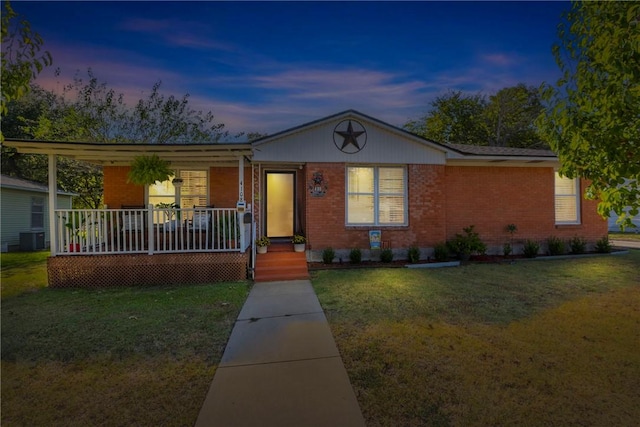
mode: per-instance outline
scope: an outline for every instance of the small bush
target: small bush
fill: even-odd
[[[380,254],[380,258],[381,262],[388,263],[392,262],[394,255],[391,249],[387,248],[382,250]]]
[[[537,242],[527,239],[524,245],[523,249],[523,253],[525,257],[530,258],[535,258],[539,252],[540,246]]]
[[[602,253],[610,253],[612,250],[612,246],[609,240],[608,236],[604,236],[596,242],[596,246],[595,247],[597,252]]]
[[[323,250],[322,255],[322,259],[324,264],[330,264],[332,263],[334,258],[335,258],[335,252],[333,248],[329,247],[328,247]]]
[[[474,230],[475,226],[471,224],[471,226],[463,228],[464,234],[458,234],[452,239],[447,242],[450,251],[460,257],[464,255],[468,256],[468,255],[476,253],[482,255],[486,253],[486,245],[482,241],[478,233]]]
[[[350,262],[353,264],[357,264],[361,262],[362,258],[362,254],[360,249],[358,248],[354,248],[350,251],[349,256]]]
[[[408,253],[408,259],[410,263],[415,263],[419,262],[420,258],[420,251],[418,247],[417,246],[413,246],[409,248]]]
[[[563,241],[559,238],[555,236],[550,236],[547,240],[549,255],[555,256],[556,255],[560,255],[564,253],[565,251],[565,245]]]
[[[511,244],[507,242],[503,246],[503,254],[506,258],[507,257],[511,254],[513,250]]]
[[[581,254],[585,252],[587,244],[585,239],[581,237],[577,236],[575,236],[570,240],[569,244],[571,249],[571,253],[574,254]]]
[[[439,243],[435,245],[434,250],[434,257],[436,261],[441,262],[447,261],[449,257],[449,248],[446,243]]]

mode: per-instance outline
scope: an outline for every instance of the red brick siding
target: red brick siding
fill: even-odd
[[[392,248],[405,248],[415,244],[421,247],[429,247],[445,239],[445,229],[444,166],[436,165],[411,165],[407,166],[409,207],[409,225],[404,227],[349,227],[345,225],[345,193],[346,185],[345,180],[346,164],[308,163],[306,169],[306,181],[310,181],[315,172],[322,171],[330,187],[324,197],[307,197],[306,232],[310,247],[315,250],[321,250],[326,247],[341,249],[369,247],[368,231],[372,229],[382,229],[382,240],[389,242]]]
[[[565,239],[578,235],[592,242],[607,234],[606,222],[596,214],[596,201],[581,200],[581,225],[556,226],[555,221],[554,186],[554,170],[550,168],[484,167],[446,167],[446,237],[451,238],[457,233],[462,232],[462,228],[473,224],[485,243],[489,245],[500,246],[509,239],[509,235],[505,230],[506,225],[512,223],[519,227],[515,237],[517,241],[532,239],[542,242],[552,235]],[[582,192],[585,185],[583,181]]]
[[[128,166],[121,167],[107,166],[104,170],[104,194],[105,204],[112,208],[119,208],[123,205],[141,205],[145,204],[144,195],[144,187],[127,182]],[[235,207],[238,199],[238,167],[211,167],[209,174],[209,203],[219,208],[228,208]],[[246,167],[245,172],[245,200],[250,201],[252,192],[251,183],[251,167]]]
[[[209,174],[209,203],[214,205],[217,208],[235,208],[238,200],[238,166],[234,167],[211,167]],[[251,167],[245,167],[244,174],[244,198],[249,204],[252,198],[252,182]]]
[[[104,178],[104,202],[109,208],[118,209],[123,205],[142,205],[145,203],[144,196],[144,187],[127,182],[127,175],[130,168],[127,166],[106,166],[103,168]]]

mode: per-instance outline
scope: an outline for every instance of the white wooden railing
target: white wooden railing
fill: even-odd
[[[150,206],[145,209],[106,209],[56,210],[56,228],[52,245],[55,249],[56,254],[75,255],[149,253],[214,252],[245,251],[251,244],[251,224],[245,224],[235,208],[172,208],[166,209]]]

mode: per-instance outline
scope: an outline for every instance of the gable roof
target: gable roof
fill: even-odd
[[[315,130],[346,119],[353,119],[367,122],[400,139],[414,143],[423,149],[412,153],[411,159],[420,162],[420,152],[426,149],[433,153],[437,152],[443,158],[442,162],[454,164],[491,164],[508,162],[504,165],[519,164],[529,164],[544,163],[548,165],[552,163],[557,163],[557,156],[550,150],[531,149],[507,147],[477,146],[458,144],[444,144],[425,138],[362,113],[351,109],[297,126],[277,133],[254,140],[251,144],[258,152],[272,143],[293,139],[297,134],[305,133],[312,138]],[[282,154],[285,158],[291,154],[292,145],[284,145],[290,150],[283,150]],[[393,161],[388,157],[381,157],[380,161]],[[256,158],[259,162],[262,156],[256,153]],[[269,160],[276,160],[274,155],[270,155]],[[356,160],[355,156],[350,159]]]
[[[32,181],[2,174],[0,177],[0,187],[5,188],[27,191],[43,193],[48,193],[48,187],[47,185]],[[77,196],[77,194],[68,192],[58,189],[57,195]]]

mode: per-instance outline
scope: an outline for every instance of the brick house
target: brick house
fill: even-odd
[[[239,242],[235,247],[197,246],[196,252],[231,250],[243,253],[252,247],[252,236],[266,235],[275,240],[302,234],[307,237],[307,260],[320,260],[323,248],[332,247],[340,257],[352,248],[362,248],[364,260],[369,257],[369,231],[380,230],[382,243],[396,252],[396,258],[403,258],[410,246],[419,246],[423,257],[431,256],[435,245],[452,237],[472,224],[492,253],[497,253],[509,238],[505,228],[508,223],[517,225],[516,242],[532,239],[542,243],[549,235],[567,239],[577,235],[586,239],[590,245],[607,233],[607,223],[596,212],[596,202],[582,199],[586,182],[558,177],[554,170],[560,165],[553,151],[443,144],[427,140],[353,110],[349,110],[245,144],[171,145],[44,143],[29,141],[7,141],[21,151],[69,156],[103,165],[104,174],[104,202],[108,211],[134,206],[152,208],[161,202],[175,202],[181,206],[184,223],[197,212],[189,209],[210,209],[209,221],[216,227],[211,218],[219,208],[238,212]],[[135,155],[154,153],[169,160],[184,183],[177,187],[167,182],[144,188],[127,183],[128,164]],[[165,246],[151,243],[152,223],[158,226],[158,220],[150,217],[144,226],[149,244],[143,243],[137,252],[147,254],[194,252],[193,237],[187,236],[191,246]],[[116,246],[102,243],[80,254],[99,255],[118,253]],[[70,255],[63,245],[56,255]]]

